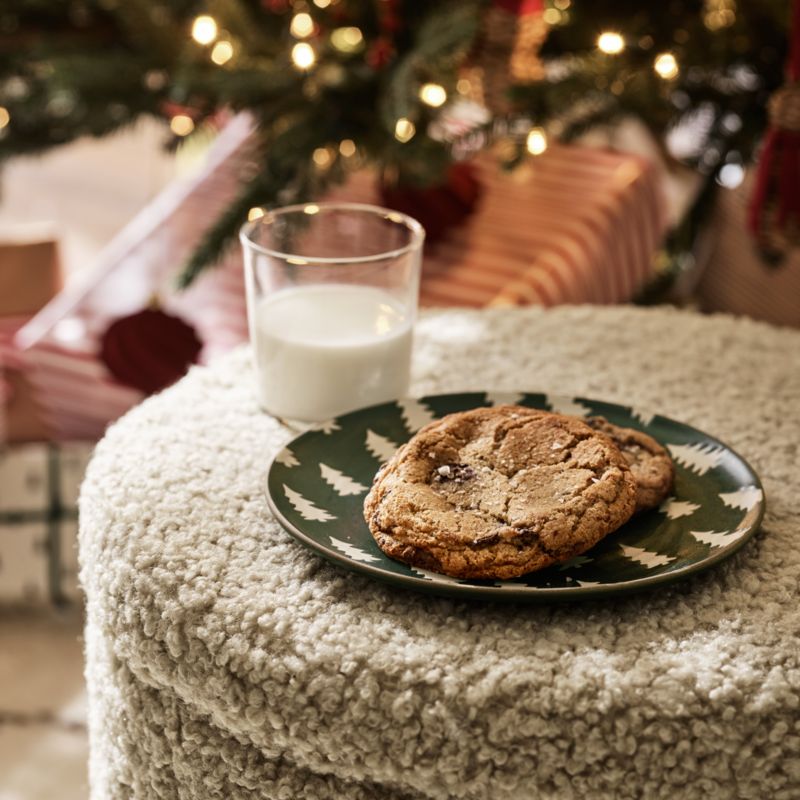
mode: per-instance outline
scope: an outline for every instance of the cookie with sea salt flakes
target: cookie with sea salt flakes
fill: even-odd
[[[631,517],[636,503],[636,484],[624,457],[610,439],[576,418],[517,406],[498,406],[451,414],[424,427],[378,471],[364,505],[365,519],[379,547],[391,557],[414,566],[460,578],[511,578],[558,563],[585,552]]]
[[[634,429],[621,427],[608,422],[604,417],[590,417],[585,420],[591,427],[609,436],[617,446],[628,463],[637,485],[636,513],[658,507],[671,492],[675,474],[675,468],[668,451],[649,435]]]

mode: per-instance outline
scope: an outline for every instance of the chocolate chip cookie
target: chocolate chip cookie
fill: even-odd
[[[627,461],[637,484],[636,513],[658,507],[671,492],[675,476],[674,464],[666,449],[650,436],[634,429],[620,427],[610,423],[604,417],[590,417],[585,420],[592,428],[606,434],[612,439]]]
[[[589,549],[632,516],[636,502],[636,483],[625,459],[609,439],[576,418],[517,406],[498,406],[451,414],[424,427],[378,471],[364,505],[365,519],[379,547],[391,557],[409,564],[460,578],[511,578],[570,559]]]

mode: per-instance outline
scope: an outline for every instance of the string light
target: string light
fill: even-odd
[[[232,43],[227,40],[218,40],[215,44],[212,50],[210,57],[213,62],[218,65],[223,65],[229,61],[234,55],[234,49]]]
[[[313,150],[312,158],[314,162],[318,167],[325,168],[331,164],[332,158],[331,154],[328,149],[324,147],[320,147]]]
[[[550,25],[557,25],[561,20],[562,16],[561,11],[556,8],[551,7],[546,9],[543,13],[542,17],[545,22]]]
[[[290,33],[297,38],[305,38],[311,35],[314,30],[314,23],[310,15],[306,11],[295,15],[292,20],[290,26]]]
[[[709,30],[714,31],[733,25],[736,20],[736,4],[735,0],[705,0],[703,21],[705,25]]]
[[[625,43],[623,38],[618,32],[607,31],[600,34],[597,40],[597,47],[604,53],[614,55],[621,53],[625,47]]]
[[[292,49],[291,54],[291,58],[295,66],[302,70],[308,69],[316,62],[316,55],[310,44],[302,42],[295,45]]]
[[[193,131],[195,126],[193,120],[188,115],[182,114],[177,114],[170,119],[170,128],[175,135],[183,137],[188,136]]]
[[[457,92],[462,95],[469,95],[471,91],[472,86],[470,81],[466,78],[461,78],[457,80],[456,88]]]
[[[718,184],[730,189],[736,188],[743,182],[745,175],[744,169],[741,164],[733,163],[727,163],[720,169],[716,180]]]
[[[412,139],[416,132],[416,127],[412,121],[404,117],[402,117],[396,121],[394,134],[395,138],[402,143],[406,143]]]
[[[562,11],[568,9],[571,5],[571,0],[555,0],[553,4],[556,8]]]
[[[358,50],[363,43],[364,39],[362,32],[358,27],[350,26],[335,29],[331,34],[331,44],[337,49],[343,52],[354,52]]]
[[[0,106],[0,129],[4,128],[9,124],[10,120],[10,114],[5,107]]]
[[[313,0],[315,6],[321,9],[325,9],[331,5],[332,0]]]
[[[526,148],[531,155],[539,155],[547,149],[547,140],[545,132],[541,127],[534,127],[528,133],[526,141]]]
[[[198,43],[202,45],[207,45],[214,41],[217,37],[218,27],[214,18],[208,15],[199,15],[193,22],[191,34],[193,39]]]
[[[261,218],[265,217],[265,210],[259,207],[254,207],[249,210],[247,217],[248,221],[254,221]]]
[[[670,80],[676,77],[680,71],[675,57],[672,53],[666,52],[658,55],[655,59],[653,65],[655,71],[663,80]]]
[[[444,87],[438,84],[432,83],[427,83],[422,85],[419,91],[419,96],[423,103],[432,107],[437,108],[443,105],[447,99],[447,93]]]
[[[343,139],[339,144],[339,151],[342,156],[347,157],[352,157],[356,152],[356,146],[353,140],[349,139]]]

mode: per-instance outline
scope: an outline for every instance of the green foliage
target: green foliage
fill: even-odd
[[[441,113],[420,101],[419,88],[426,82],[439,83],[452,98],[463,64],[480,64],[484,14],[491,0],[334,0],[325,8],[299,0],[17,0],[12,9],[0,8],[0,101],[11,120],[0,132],[0,162],[15,155],[37,153],[82,136],[103,136],[146,115],[168,121],[176,112],[190,115],[198,128],[221,108],[249,111],[257,119],[256,174],[247,178],[237,199],[213,225],[182,275],[184,285],[222,255],[251,208],[313,199],[357,165],[371,165],[388,178],[420,186],[437,182],[453,158],[449,144],[429,136],[429,126]],[[735,0],[735,17],[720,28],[708,27],[708,0],[672,0],[664,4],[644,4],[636,0],[551,0],[547,11],[558,13],[541,53],[547,71],[545,80],[508,87],[510,110],[566,140],[628,114],[639,116],[660,139],[689,116],[702,113],[707,123],[692,162],[711,177],[728,159],[749,160],[763,128],[766,98],[782,79],[789,0]],[[311,14],[316,28],[308,39],[317,59],[307,72],[293,65],[291,20],[300,10]],[[211,59],[213,45],[198,44],[191,37],[192,22],[198,14],[212,14],[218,25],[217,38],[230,42],[234,56],[220,65]],[[601,30],[617,30],[625,36],[626,49],[616,56],[598,52],[595,39]],[[652,69],[655,55],[672,52],[680,65],[678,75],[666,81]],[[335,29],[356,26],[364,39],[337,48]],[[399,118],[413,121],[417,135],[403,143],[394,136]],[[341,156],[337,147],[346,138],[358,146],[358,157]],[[329,163],[320,167],[312,158],[316,149],[326,148]],[[521,135],[511,164],[526,157]]]

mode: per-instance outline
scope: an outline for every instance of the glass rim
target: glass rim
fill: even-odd
[[[349,202],[308,202],[265,210],[264,216],[247,222],[239,229],[239,240],[244,248],[249,248],[261,254],[290,261],[293,265],[300,266],[315,264],[361,264],[380,261],[401,256],[421,248],[425,238],[425,231],[422,225],[413,217],[395,210],[372,204]],[[368,212],[374,216],[379,216],[406,227],[411,235],[410,241],[401,247],[366,256],[344,256],[330,257],[302,256],[296,253],[287,253],[267,247],[255,241],[251,234],[270,216],[281,216],[299,212],[314,216],[320,212],[337,210]],[[310,207],[317,209],[312,212],[306,211]]]

